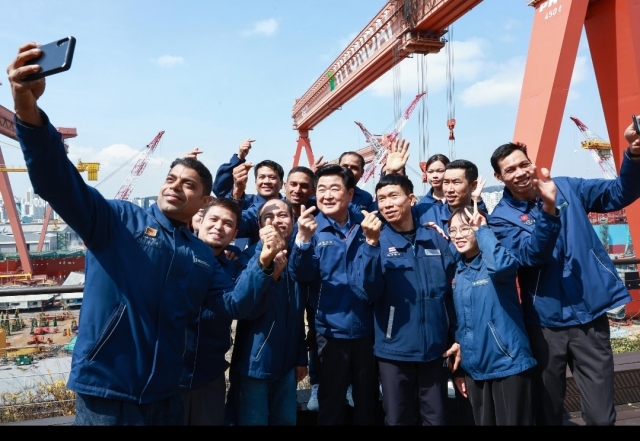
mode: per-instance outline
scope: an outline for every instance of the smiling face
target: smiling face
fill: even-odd
[[[527,200],[535,198],[535,190],[533,189],[532,178],[534,174],[535,167],[523,152],[519,150],[514,150],[511,154],[498,161],[498,165],[500,169],[500,174],[496,173],[495,176],[498,180],[504,183],[516,199],[523,200]]]
[[[344,155],[340,161],[340,166],[349,169],[353,173],[355,180],[355,184],[357,184],[362,176],[364,171],[361,162],[360,158],[354,155]]]
[[[267,202],[261,210],[260,213],[260,225],[264,227],[269,219],[271,220],[271,225],[275,226],[280,232],[285,240],[289,240],[293,231],[294,221],[289,206],[283,201],[278,199],[274,199]]]
[[[234,240],[237,233],[237,221],[236,216],[232,211],[220,206],[211,206],[202,219],[200,227],[198,231],[198,237],[208,245],[213,248],[215,254],[218,255]]]
[[[288,202],[295,206],[306,205],[311,197],[314,195],[313,179],[305,173],[299,172],[294,172],[289,175],[286,184],[285,182],[286,198]]]
[[[469,258],[470,258],[478,254],[479,250],[478,244],[474,232],[470,226],[466,223],[461,214],[457,214],[450,221],[448,229],[448,233],[451,241],[459,252]]]
[[[470,184],[468,183],[464,169],[447,169],[444,174],[442,184],[443,191],[446,199],[451,209],[467,206],[471,201],[471,194],[477,184],[477,180]]]
[[[437,189],[442,188],[442,182],[445,171],[445,165],[440,161],[435,161],[428,166],[426,173],[428,182],[432,187]]]
[[[211,199],[211,195],[204,195],[204,188],[200,177],[197,171],[179,164],[170,170],[160,190],[157,203],[161,211],[170,219],[181,222],[188,223],[200,208],[204,207]]]
[[[283,183],[276,171],[266,166],[261,166],[257,171],[255,180],[256,190],[258,194],[267,200],[278,197]]]
[[[403,232],[413,230],[413,223],[411,209],[412,202],[415,197],[413,194],[407,195],[400,185],[387,185],[378,189],[376,193],[378,208],[380,212],[388,223],[397,231]]]
[[[319,210],[328,217],[339,222],[346,221],[348,214],[348,207],[354,193],[353,189],[347,190],[340,175],[326,175],[319,178],[316,192],[317,204]]]

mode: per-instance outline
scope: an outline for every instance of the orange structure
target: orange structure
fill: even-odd
[[[530,158],[539,166],[550,167],[552,163],[583,26],[585,27],[615,164],[619,171],[623,152],[628,145],[622,133],[631,122],[631,114],[640,113],[640,0],[537,0],[530,3],[535,8],[533,29],[529,49],[514,136],[514,140],[528,144]],[[626,209],[627,217],[633,242],[640,243],[640,203],[636,202]]]
[[[445,44],[441,37],[446,33],[447,27],[483,0],[390,0],[303,96],[295,102],[293,109],[294,128],[299,134],[293,162],[293,166],[298,166],[302,149],[305,149],[310,165],[315,162],[308,132],[330,114],[371,84],[403,59],[414,53],[426,54],[439,52]]]
[[[5,206],[15,240],[23,271],[28,274],[33,274],[33,268],[22,229],[10,182],[6,170],[0,173],[0,193]],[[14,113],[0,105],[0,134],[16,140],[14,120]],[[77,136],[77,132],[75,128],[56,128],[62,135],[63,139],[73,138]],[[41,233],[41,244],[45,235],[50,211],[47,211],[43,233]],[[0,148],[0,163],[5,164],[4,158]],[[39,245],[40,250],[42,245]]]

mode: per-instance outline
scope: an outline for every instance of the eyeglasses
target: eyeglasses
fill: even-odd
[[[474,232],[470,226],[463,226],[459,228],[450,228],[448,229],[448,233],[450,237],[455,237],[458,233],[463,237],[469,237],[473,236]]]

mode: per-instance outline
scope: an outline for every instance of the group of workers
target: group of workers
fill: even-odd
[[[448,375],[464,400],[468,399],[477,425],[561,425],[567,366],[571,369],[581,396],[583,418],[588,425],[614,425],[613,355],[606,311],[630,301],[630,296],[589,222],[587,213],[620,210],[640,197],[640,138],[631,125],[624,134],[628,144],[617,180],[551,178],[547,169],[536,170],[523,144],[508,143],[495,149],[490,160],[497,179],[505,185],[503,198],[489,217],[481,198],[483,183],[473,162],[434,154],[426,164],[430,193],[418,201],[406,170],[409,143],[403,140],[391,144],[383,174],[372,195],[355,186],[364,172],[365,160],[355,152],[345,152],[335,165],[316,161],[312,168],[294,167],[285,177],[283,167],[270,160],[247,163],[253,140],[244,141],[229,163],[222,165],[214,178],[194,150],[172,163],[155,205],[146,210],[126,201],[108,200],[86,184],[66,155],[62,138],[36,103],[45,90],[44,80],[22,81],[39,68],[26,62],[40,55],[36,43],[23,45],[7,70],[14,100],[16,130],[34,189],[77,232],[87,247],[85,294],[68,387],[76,392],[76,425],[296,425],[296,385],[309,374],[314,393],[308,407],[318,409],[318,425],[343,425],[347,398],[352,402],[354,424],[373,425],[376,403],[381,395],[386,425],[445,425]],[[256,194],[245,193],[251,168],[255,176]],[[224,356],[234,344],[230,366]],[[225,373],[229,367],[229,387],[226,391]],[[230,327],[237,320],[233,343]]]

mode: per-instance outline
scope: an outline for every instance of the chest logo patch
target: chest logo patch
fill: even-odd
[[[157,235],[157,230],[151,227],[146,227],[145,231],[145,235],[151,237],[156,237]]]
[[[529,215],[525,214],[524,214],[520,216],[520,219],[525,225],[530,226],[534,224],[535,224],[535,220],[530,218]]]
[[[489,284],[489,278],[484,278],[486,279],[482,279],[474,281],[472,285],[473,287],[480,286],[484,286]]]
[[[322,241],[317,244],[318,247],[330,246],[334,244],[334,241],[332,240],[324,240],[326,241]]]
[[[425,255],[430,256],[439,256],[441,255],[441,251],[438,249],[424,249]]]
[[[201,259],[194,255],[193,258],[194,263],[199,266],[209,269],[210,267],[209,263],[206,261]]]

